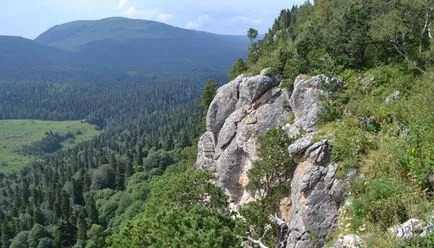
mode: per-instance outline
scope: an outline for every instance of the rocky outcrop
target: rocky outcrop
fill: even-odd
[[[340,81],[330,79],[323,75],[320,75],[310,78],[305,75],[301,75],[296,78],[294,85],[294,89],[291,96],[290,102],[290,106],[294,113],[295,122],[286,127],[289,137],[296,137],[300,135],[304,132],[313,132],[323,106],[320,96],[328,97],[329,92],[325,89],[339,87]]]
[[[421,233],[423,231],[424,225],[423,227],[423,223],[421,220],[412,218],[413,219],[410,219],[404,223],[389,228],[389,232],[395,237],[399,239],[410,240],[414,238],[417,233]]]
[[[415,239],[417,236],[424,237],[433,232],[434,232],[434,210],[432,215],[431,218],[428,223],[425,224],[424,221],[420,220],[421,219],[412,218],[403,223],[389,228],[388,230],[391,235],[397,239],[410,241],[411,240]]]
[[[269,129],[284,123],[289,119],[291,112],[289,105],[289,89],[276,87],[280,82],[279,78],[266,76],[265,71],[259,75],[251,77],[242,75],[220,88],[210,105],[207,115],[207,132],[199,139],[196,168],[203,168],[216,172],[216,182],[224,188],[233,203],[237,205],[246,203],[254,198],[253,193],[245,190],[248,181],[246,173],[252,167],[252,162],[257,159],[256,148],[256,141],[258,137]]]
[[[327,140],[314,141],[315,130],[323,104],[321,99],[329,96],[327,89],[340,87],[341,83],[336,80],[332,80],[322,75],[306,79],[301,74],[296,80],[289,105],[294,112],[294,122],[285,126],[288,136],[296,140],[289,145],[288,150],[289,155],[293,157],[298,164],[291,183],[291,198],[292,206],[288,223],[289,233],[286,248],[311,247],[323,247],[335,226],[339,210],[344,201],[344,188],[349,180],[337,180],[334,176],[338,166],[330,161],[330,147]]]
[[[346,180],[337,180],[334,176],[338,165],[330,162],[330,148],[328,140],[314,141],[315,128],[322,108],[322,97],[328,97],[328,89],[339,86],[339,82],[330,79],[322,75],[310,78],[304,75],[297,77],[292,92],[285,88],[277,87],[280,78],[266,76],[265,72],[257,76],[251,77],[241,76],[219,89],[215,98],[212,102],[207,115],[207,132],[200,138],[198,146],[198,159],[195,167],[210,170],[216,172],[216,181],[228,194],[235,205],[241,205],[255,199],[254,192],[250,192],[244,187],[248,184],[247,172],[257,158],[257,138],[268,129],[284,124],[284,128],[290,138],[294,140],[288,148],[288,156],[292,156],[298,165],[294,173],[291,183],[291,195],[280,200],[280,218],[285,221],[285,240],[280,240],[280,247],[319,247],[325,244],[329,235],[334,227],[340,205],[342,205]],[[288,123],[292,116],[294,122]]]
[[[326,239],[333,229],[337,216],[339,208],[343,200],[343,192],[344,181],[335,179],[334,174],[338,165],[329,162],[330,155],[328,142],[324,140],[312,145],[306,149],[306,155],[307,159],[299,164],[294,174],[291,185],[292,213],[290,217],[289,225],[290,233],[287,247],[317,247],[324,244]]]
[[[339,237],[338,239],[334,245],[333,248],[361,248],[366,247],[366,245],[363,239],[359,236],[355,234],[349,234]]]

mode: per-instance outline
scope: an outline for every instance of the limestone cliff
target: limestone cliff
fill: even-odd
[[[250,192],[245,188],[248,182],[247,173],[257,158],[257,138],[269,129],[279,126],[283,126],[288,135],[296,140],[288,147],[288,156],[292,156],[298,164],[291,182],[291,195],[281,201],[282,205],[280,216],[285,219],[287,228],[279,247],[318,247],[324,245],[329,234],[333,229],[340,205],[343,201],[343,187],[345,182],[333,178],[337,165],[330,162],[330,147],[326,139],[314,143],[313,136],[322,106],[321,97],[327,97],[328,93],[325,89],[332,87],[339,86],[339,82],[332,80],[322,75],[310,78],[302,74],[296,79],[292,89],[279,86],[279,77],[269,77],[264,71],[259,75],[250,77],[242,75],[220,88],[210,106],[207,115],[207,132],[199,139],[196,169],[207,169],[215,172],[217,184],[226,191],[235,207],[256,199],[254,192]]]

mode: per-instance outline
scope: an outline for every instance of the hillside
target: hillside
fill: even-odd
[[[185,29],[154,21],[143,20],[118,17],[113,17],[92,21],[76,21],[55,26],[38,36],[35,40],[35,42],[67,50],[78,50],[83,46],[92,42],[104,40],[123,41],[139,39],[150,40],[177,39],[187,39],[191,40],[195,38],[199,38],[215,39],[222,42],[229,42],[227,47],[243,48],[247,45],[248,37],[224,35],[219,35],[210,33]]]
[[[75,55],[69,52],[63,51],[40,44],[38,44],[31,40],[19,37],[0,36],[0,80],[12,80],[23,78],[33,78],[37,79],[42,74],[51,74],[54,78],[56,74],[66,73],[73,68],[78,69],[77,59]]]
[[[31,40],[19,37],[5,36],[0,36],[0,46],[2,50],[2,53],[0,53],[2,64],[3,66],[7,65],[11,67],[20,65],[17,63],[45,63],[48,65],[52,65],[58,63],[63,60],[65,60],[71,56],[71,53],[63,51],[40,44],[36,43]],[[10,56],[13,54],[15,56]]]
[[[99,65],[148,72],[157,70],[161,71],[172,70],[209,70],[215,72],[222,72],[228,68],[234,58],[245,57],[248,45],[248,37],[221,35],[184,29],[157,22],[151,21],[122,18],[108,18],[94,21],[77,21],[56,26],[48,30],[34,40],[39,43],[65,50],[75,51],[85,59]]]
[[[158,75],[162,78],[166,78],[176,74],[183,79],[189,79],[198,75],[225,75],[233,60],[239,57],[246,57],[248,45],[248,37],[221,35],[184,29],[157,22],[122,18],[109,18],[95,21],[78,21],[55,26],[42,34],[33,41],[18,37],[0,36],[0,80],[42,80],[70,82],[110,82],[115,81],[119,78],[131,78],[138,81]]]

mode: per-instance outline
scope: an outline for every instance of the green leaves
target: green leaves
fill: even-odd
[[[259,160],[255,162],[251,170],[249,170],[248,175],[249,181],[248,188],[262,192],[265,196],[273,191],[273,188],[283,184],[288,184],[296,165],[292,158],[288,155],[287,148],[290,143],[290,140],[281,128],[275,128],[268,131],[262,136],[259,139],[259,145],[258,152]],[[289,192],[289,185],[287,185],[288,190]]]
[[[247,35],[248,37],[251,41],[252,42],[256,39],[258,35],[258,31],[255,29],[251,28],[247,31]]]
[[[287,148],[291,141],[286,134],[279,126],[269,130],[259,138],[258,154],[259,158],[248,172],[249,184],[246,186],[261,197],[257,201],[249,203],[242,207],[240,211],[241,215],[245,218],[246,224],[248,226],[254,227],[254,233],[252,234],[258,238],[262,235],[264,228],[268,223],[270,214],[271,216],[279,212],[279,203],[282,198],[290,195],[290,180],[296,167],[296,165],[292,158],[288,153]],[[272,245],[276,237],[269,233],[266,240]]]
[[[150,184],[151,193],[146,203],[144,212],[135,218],[117,234],[111,236],[107,239],[111,247],[139,247],[143,246],[150,247],[236,247],[240,241],[235,231],[236,223],[232,218],[228,210],[228,200],[220,188],[212,183],[213,175],[203,171],[189,171],[181,174],[166,174],[153,180]]]
[[[241,57],[236,62],[228,72],[228,76],[230,79],[234,79],[239,75],[241,74],[248,69],[247,65],[246,64]]]
[[[212,80],[208,80],[205,85],[200,98],[199,102],[199,106],[206,115],[206,111],[207,112],[209,106],[213,99],[216,93],[216,91],[219,85],[218,83]]]

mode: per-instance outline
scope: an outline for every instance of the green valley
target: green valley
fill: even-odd
[[[70,133],[74,136],[62,142],[63,149],[69,148],[79,143],[90,139],[100,133],[92,125],[78,121],[53,121],[31,120],[0,120],[0,172],[9,173],[24,167],[26,165],[36,157],[27,155],[19,151],[22,147],[30,145],[34,142],[40,141],[50,132],[62,134]]]

